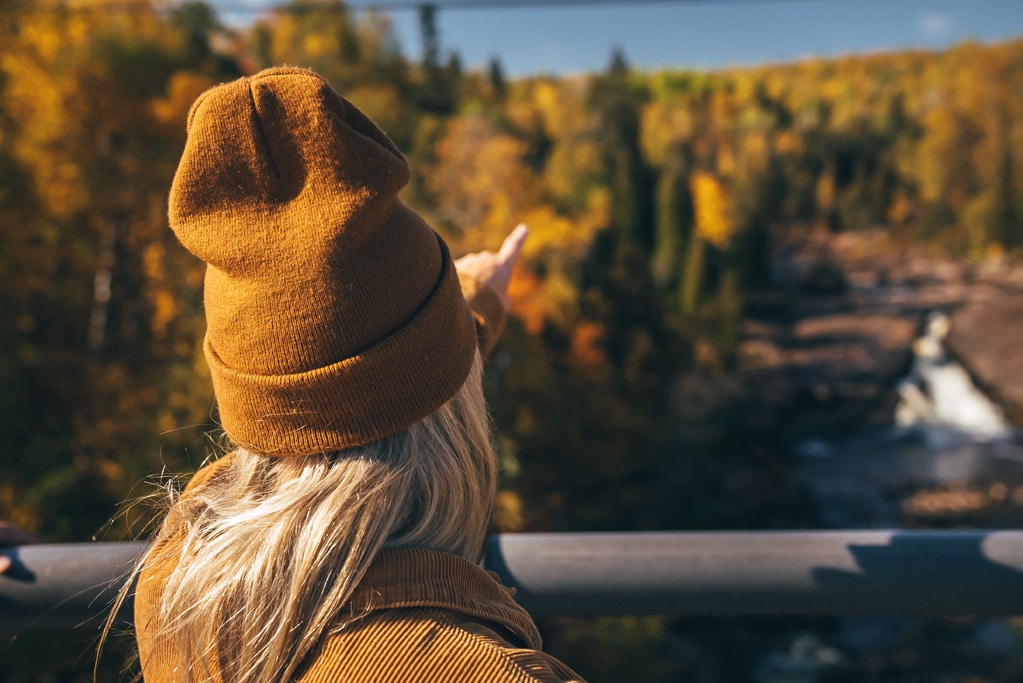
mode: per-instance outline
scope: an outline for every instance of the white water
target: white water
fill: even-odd
[[[904,433],[917,434],[930,448],[941,449],[969,442],[992,442],[1013,438],[1013,429],[1002,410],[977,389],[966,370],[948,356],[943,343],[949,329],[949,320],[944,314],[936,313],[929,317],[925,332],[914,344],[914,361],[909,376],[902,381],[898,388],[900,399],[895,412],[895,425]]]
[[[894,428],[870,428],[835,441],[808,442],[800,445],[799,455],[816,455],[801,458],[794,475],[818,497],[826,523],[843,528],[898,526],[905,521],[900,506],[908,488],[925,488],[937,486],[983,487],[990,482],[1015,482],[1012,486],[1023,486],[1023,441],[1005,417],[1001,409],[979,391],[964,368],[947,355],[943,342],[950,323],[943,314],[931,315],[925,332],[914,344],[914,359],[910,372],[899,386]]]

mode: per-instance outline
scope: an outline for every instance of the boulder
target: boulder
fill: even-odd
[[[919,321],[917,317],[883,314],[843,313],[800,320],[793,328],[792,345],[787,354],[789,369],[802,391],[801,406],[788,430],[792,438],[832,435],[837,431],[890,420],[894,407],[892,387],[909,369],[912,359],[912,343],[919,330]]]
[[[1018,427],[1023,426],[1023,294],[1006,293],[1000,296],[970,302],[962,306],[952,315],[950,332],[947,341],[948,349],[970,373],[979,387],[1004,409],[1009,420]]]
[[[912,344],[920,329],[919,316],[876,313],[849,312],[805,317],[797,321],[782,334],[764,325],[747,325],[747,338],[740,347],[739,376],[745,396],[748,427],[757,432],[780,435],[786,441],[817,437],[830,437],[842,431],[872,424],[890,422],[894,413],[895,394],[891,389],[908,371],[912,361]]]

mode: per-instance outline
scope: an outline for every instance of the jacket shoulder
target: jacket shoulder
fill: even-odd
[[[501,627],[474,620],[468,622],[462,615],[435,608],[384,609],[329,639],[299,683],[333,683],[342,681],[423,683],[441,681],[458,681],[462,683],[582,683],[582,679],[561,662],[539,650],[517,646],[500,633]]]

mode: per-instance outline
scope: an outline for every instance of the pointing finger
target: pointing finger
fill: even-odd
[[[499,258],[502,262],[508,262],[513,261],[518,257],[528,233],[528,227],[524,224],[519,224],[506,238],[503,243],[498,254]]]

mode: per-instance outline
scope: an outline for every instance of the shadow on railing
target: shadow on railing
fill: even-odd
[[[535,616],[654,615],[848,615],[999,616],[1023,614],[1023,531],[908,532],[904,531],[775,532],[506,534],[492,538],[483,564],[498,573],[505,584],[517,588],[517,600]],[[0,577],[0,631],[13,631],[100,627],[111,601],[143,549],[143,544],[98,543],[21,546],[2,551],[13,559],[12,570]],[[130,605],[122,617],[130,619]]]

